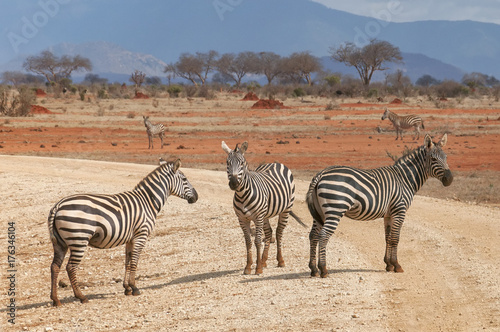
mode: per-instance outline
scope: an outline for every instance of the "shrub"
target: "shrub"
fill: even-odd
[[[293,90],[293,96],[298,97],[306,96],[307,95],[305,91],[300,87]]]
[[[173,98],[177,98],[182,91],[182,87],[178,85],[172,85],[167,88],[167,92],[168,92],[170,97]]]

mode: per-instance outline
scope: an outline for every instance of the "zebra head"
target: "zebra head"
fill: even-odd
[[[198,196],[197,192],[183,173],[179,169],[181,165],[180,159],[178,159],[174,162],[167,162],[160,158],[159,163],[172,177],[170,190],[170,194],[186,200],[191,204],[196,202],[198,200]]]
[[[444,134],[438,143],[434,143],[431,138],[429,134],[426,134],[424,141],[424,146],[427,152],[427,164],[429,175],[440,180],[444,186],[448,186],[452,184],[453,178],[452,172],[451,172],[447,163],[447,156],[442,149],[446,144],[447,140],[447,134]]]
[[[143,116],[144,123],[145,127],[148,127],[149,120],[149,116]]]
[[[224,141],[222,141],[222,149],[228,154],[227,159],[227,174],[229,181],[229,186],[231,190],[237,190],[240,186],[244,177],[244,175],[247,171],[247,163],[244,154],[248,146],[247,142],[242,143],[240,148],[237,144],[234,150],[232,150],[228,147]]]
[[[388,116],[390,112],[386,107],[384,113],[382,116],[381,120],[385,120]]]

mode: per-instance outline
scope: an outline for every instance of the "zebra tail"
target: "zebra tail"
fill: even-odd
[[[311,215],[312,215],[313,219],[322,224],[323,224],[323,219],[319,213],[318,212],[316,208],[315,200],[317,199],[316,196],[316,191],[317,185],[319,181],[321,178],[321,173],[318,173],[312,180],[309,187],[308,191],[306,195],[306,202]]]
[[[301,218],[292,211],[290,211],[290,215],[301,225],[305,228],[307,228],[307,226],[301,219]]]
[[[55,218],[57,210],[58,210],[58,206],[56,204],[50,211],[48,218],[48,227],[50,239],[51,241],[54,245],[57,244],[57,239],[54,233],[54,228],[53,230]]]

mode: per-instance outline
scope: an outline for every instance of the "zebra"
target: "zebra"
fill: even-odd
[[[143,116],[144,124],[146,128],[148,137],[149,144],[148,149],[153,149],[153,139],[156,135],[157,136],[161,139],[161,148],[163,148],[163,144],[164,134],[166,130],[166,128],[163,124],[159,123],[155,124],[151,123],[149,119],[149,116]]]
[[[291,211],[295,198],[295,185],[292,173],[285,165],[278,163],[261,164],[255,171],[249,171],[247,162],[244,156],[248,146],[246,141],[232,151],[222,140],[222,148],[227,154],[227,173],[230,189],[234,191],[233,206],[234,210],[244,234],[247,252],[247,262],[243,274],[250,274],[252,265],[252,247],[250,225],[252,219],[255,225],[255,244],[257,252],[257,258],[255,274],[261,274],[267,265],[268,254],[273,232],[269,222],[272,217],[279,216],[276,232],[277,254],[278,267],[285,267],[285,262],[282,255],[282,236],[288,220],[288,216],[292,215],[302,226],[307,227],[296,214]],[[265,246],[261,255],[262,232],[265,236]]]
[[[389,118],[393,125],[396,130],[396,139],[397,141],[399,136],[403,140],[402,133],[402,129],[408,129],[414,126],[416,135],[413,139],[419,140],[420,134],[420,128],[425,129],[423,121],[419,116],[415,115],[400,116],[392,112],[385,108],[384,114],[381,119],[382,120]]]
[[[48,228],[54,251],[54,256],[51,266],[51,297],[54,306],[62,305],[57,295],[57,278],[66,253],[69,249],[70,255],[66,268],[75,296],[83,303],[89,302],[81,291],[77,283],[76,272],[87,246],[103,249],[111,248],[125,244],[125,276],[122,284],[125,289],[125,295],[140,295],[140,290],[136,287],[135,276],[139,256],[149,236],[154,229],[156,217],[171,194],[186,200],[190,203],[195,203],[199,195],[179,168],[181,164],[179,158],[174,162],[166,162],[160,161],[160,165],[135,186],[133,190],[113,195],[101,194],[77,194],[61,199],[50,211],[48,219]]]
[[[384,260],[387,271],[404,272],[397,259],[397,247],[399,242],[400,232],[406,213],[416,193],[430,176],[439,179],[444,186],[450,186],[453,180],[453,176],[447,163],[447,156],[442,149],[448,140],[445,133],[438,143],[434,143],[428,133],[424,140],[424,145],[417,148],[398,159],[394,165],[368,170],[358,169],[346,166],[331,166],[321,171],[313,177],[306,195],[306,202],[313,219],[313,225],[309,234],[310,246],[310,256],[309,267],[311,271],[311,276],[319,276],[318,267],[322,277],[327,277],[328,273],[326,266],[326,248],[329,238],[335,231],[343,215],[356,220],[372,220],[384,217],[386,249]],[[317,247],[319,252],[319,259],[316,267],[316,259]]]

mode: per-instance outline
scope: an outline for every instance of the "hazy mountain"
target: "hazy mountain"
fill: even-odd
[[[440,77],[455,77],[456,71],[450,67],[457,67],[458,71],[471,72],[475,71],[500,78],[500,25],[467,21],[430,21],[406,23],[390,22],[391,15],[384,16],[385,21],[330,9],[320,4],[306,0],[205,1],[201,0],[175,1],[136,2],[134,6],[124,6],[120,0],[97,1],[89,0],[78,4],[79,11],[73,8],[73,2],[61,7],[60,11],[67,14],[55,16],[28,44],[19,46],[19,54],[35,54],[53,44],[53,50],[73,49],[88,45],[78,50],[92,60],[96,69],[105,68],[105,72],[131,73],[141,63],[145,72],[151,70],[162,77],[161,68],[164,63],[175,62],[181,53],[214,50],[220,53],[248,51],[271,51],[284,55],[306,50],[317,56],[327,56],[329,48],[347,41],[363,44],[370,38],[389,41],[406,54],[414,54],[406,59],[407,73],[412,77],[437,72],[440,60],[444,68]],[[112,46],[92,42],[103,41],[116,44]],[[21,29],[7,28],[15,32]],[[17,58],[13,53],[11,59]],[[414,64],[420,69],[416,71]]]

